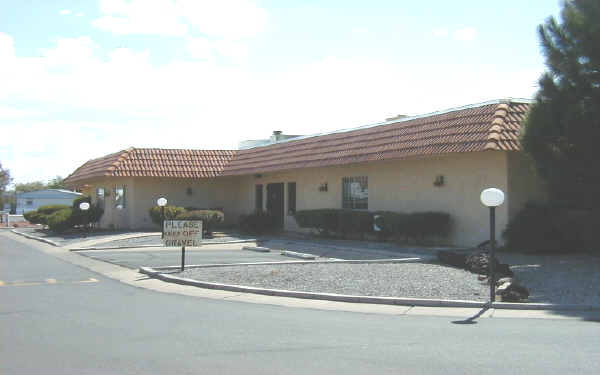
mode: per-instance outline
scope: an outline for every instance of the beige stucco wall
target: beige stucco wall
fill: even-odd
[[[454,227],[448,243],[468,247],[489,239],[489,212],[480,202],[479,197],[482,190],[488,187],[497,187],[507,192],[507,156],[505,152],[488,151],[475,153],[453,154],[435,157],[372,163],[346,166],[293,170],[283,173],[264,174],[259,178],[252,176],[246,176],[241,180],[242,211],[247,212],[254,210],[255,184],[263,184],[263,204],[266,205],[266,187],[268,183],[285,182],[285,213],[288,209],[287,194],[287,182],[297,182],[297,210],[323,208],[342,208],[342,177],[368,176],[369,199],[368,203],[370,211],[383,210],[406,212],[439,211],[448,212],[454,220]],[[496,230],[498,234],[506,226],[508,215],[508,204],[497,208]],[[285,226],[286,230],[299,230],[293,217],[285,215]],[[437,175],[444,175],[445,185],[437,188],[433,183]],[[328,192],[319,192],[318,188],[321,183],[328,183]]]
[[[240,214],[235,205],[230,204],[239,185],[233,181],[240,178],[201,179],[203,180],[138,177],[136,178],[110,178],[88,182],[89,187],[86,192],[96,201],[95,190],[100,187],[110,192],[110,196],[105,198],[105,213],[100,222],[100,227],[108,227],[112,224],[117,228],[141,229],[146,228],[157,228],[152,222],[148,213],[150,208],[156,205],[156,200],[160,197],[167,198],[168,204],[185,207],[210,208],[222,207],[224,210],[226,223],[235,223]],[[119,211],[115,206],[115,197],[113,189],[118,185],[125,185],[125,207]],[[191,188],[191,195],[186,191]]]
[[[342,208],[342,177],[368,176],[369,211],[383,210],[405,212],[442,211],[450,214],[453,219],[453,230],[446,243],[461,246],[472,246],[489,239],[489,210],[480,203],[479,197],[482,190],[488,187],[498,187],[506,193],[506,203],[497,208],[496,230],[499,241],[509,218],[516,213],[526,201],[538,195],[542,186],[532,173],[522,155],[515,153],[489,151],[473,153],[451,154],[433,157],[322,168],[301,169],[278,173],[197,180],[158,178],[115,178],[89,182],[91,194],[99,186],[112,193],[106,200],[105,214],[100,222],[103,227],[113,224],[118,228],[147,228],[152,227],[148,212],[159,196],[165,196],[171,204],[181,206],[210,207],[223,207],[227,223],[235,223],[241,214],[254,212],[255,206],[255,184],[263,184],[263,204],[266,208],[266,188],[269,183],[284,183],[285,230],[300,231],[293,217],[288,215],[288,182],[296,182],[296,204],[298,210],[322,208]],[[120,184],[126,185],[126,208],[121,211],[115,209],[113,187]],[[435,187],[433,183],[437,175],[443,175],[445,183],[442,187]],[[318,189],[322,183],[327,183],[329,191],[321,193]],[[192,189],[191,196],[186,193],[187,187]]]

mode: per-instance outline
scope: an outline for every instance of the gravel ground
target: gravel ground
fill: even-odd
[[[319,264],[240,266],[190,269],[176,275],[203,281],[275,289],[355,295],[444,299],[485,301],[489,288],[477,280],[476,275],[462,270],[436,264],[420,263],[407,263],[403,264]]]
[[[537,302],[563,304],[575,304],[600,305],[600,257],[581,254],[571,255],[552,255],[544,256],[501,253],[497,255],[501,262],[510,264],[517,280],[530,290],[530,302]]]

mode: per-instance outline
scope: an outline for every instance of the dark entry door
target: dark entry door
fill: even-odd
[[[277,225],[279,229],[283,229],[284,223],[284,183],[272,183],[267,185],[267,212],[275,217]]]

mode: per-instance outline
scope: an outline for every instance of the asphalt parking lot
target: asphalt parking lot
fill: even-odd
[[[167,266],[172,266],[181,264],[181,248],[151,249],[142,249],[106,250],[100,250],[78,251],[78,254],[105,261],[132,269],[136,269],[142,266],[154,267]],[[220,247],[216,249],[203,248],[197,249],[186,249],[185,256],[186,254],[185,265],[211,264],[222,264],[279,261],[291,261],[295,259],[283,256],[278,252],[263,253],[244,250],[233,247],[228,248]]]

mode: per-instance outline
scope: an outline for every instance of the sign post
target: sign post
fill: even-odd
[[[164,233],[163,244],[167,247],[181,247],[181,271],[183,271],[185,266],[185,246],[198,247],[202,245],[202,220],[165,220],[163,228]]]

